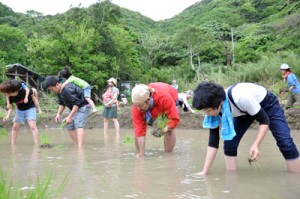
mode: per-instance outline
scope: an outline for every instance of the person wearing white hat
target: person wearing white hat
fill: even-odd
[[[135,86],[132,91],[132,116],[135,134],[135,142],[137,154],[136,157],[143,157],[145,153],[145,147],[146,137],[147,125],[152,125],[155,119],[162,115],[166,115],[167,121],[163,129],[162,129],[164,136],[164,144],[165,152],[172,152],[176,142],[176,137],[174,129],[178,124],[180,120],[177,109],[176,104],[177,99],[178,101],[178,95],[176,90],[168,84],[159,82],[155,83],[151,83],[147,85],[141,84]]]
[[[287,109],[291,108],[295,102],[298,102],[300,105],[300,85],[298,79],[294,73],[293,74],[288,64],[282,64],[280,67],[280,68],[284,81],[286,81],[288,85],[288,89],[282,89],[280,92],[281,96],[282,96],[287,92],[289,92],[289,96],[285,107]]]

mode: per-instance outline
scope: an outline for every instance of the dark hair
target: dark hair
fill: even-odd
[[[11,80],[8,80],[4,82],[0,85],[0,91],[4,93],[12,93],[18,91],[22,88],[22,84],[21,81],[17,80],[13,80],[15,79]]]
[[[47,76],[45,82],[45,87],[48,88],[50,86],[56,86],[57,83],[60,83],[58,78],[55,76]]]
[[[106,87],[107,91],[109,88],[113,88],[113,86],[108,84]]]
[[[219,107],[220,104],[224,99],[225,101],[226,95],[223,87],[215,83],[209,82],[201,82],[198,86],[194,91],[194,95],[192,105],[195,108],[199,110],[206,108],[210,108],[215,109]]]
[[[60,71],[58,75],[59,75],[59,78],[63,78],[68,79],[72,74],[70,71],[69,67],[67,66],[65,66],[63,70]]]

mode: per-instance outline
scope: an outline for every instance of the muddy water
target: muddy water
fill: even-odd
[[[223,153],[219,151],[210,175],[204,177],[192,175],[200,171],[204,160],[208,135],[206,131],[189,131],[177,130],[177,144],[173,153],[167,155],[163,151],[163,139],[148,136],[146,142],[147,154],[145,158],[135,159],[135,148],[133,144],[126,145],[122,141],[126,135],[132,135],[132,130],[122,130],[121,137],[116,137],[113,130],[105,137],[101,129],[94,130],[86,130],[86,143],[84,148],[80,150],[72,145],[66,131],[62,130],[39,130],[49,135],[50,143],[55,147],[48,149],[33,148],[33,140],[30,132],[22,131],[18,138],[16,147],[12,148],[10,144],[10,136],[0,137],[0,149],[1,165],[5,173],[17,184],[21,185],[24,189],[28,188],[37,176],[43,178],[47,172],[51,172],[53,176],[52,187],[58,185],[66,175],[69,175],[69,181],[59,198],[130,198],[161,199],[174,198],[225,199],[286,198],[293,199],[300,198],[300,174],[291,174],[286,171],[285,163],[271,135],[267,135],[261,147],[261,159],[256,163],[250,166],[247,160],[248,156],[248,150],[255,135],[255,131],[251,131],[246,134],[240,146],[238,164],[240,169],[236,172],[226,172],[224,164]],[[300,131],[292,132],[295,141],[300,147]]]

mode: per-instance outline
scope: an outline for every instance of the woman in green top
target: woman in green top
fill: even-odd
[[[93,101],[91,98],[91,88],[89,84],[85,81],[84,80],[74,76],[71,72],[70,73],[69,67],[66,66],[64,69],[59,72],[59,77],[61,78],[65,78],[66,80],[62,85],[61,90],[61,92],[68,83],[72,83],[79,87],[83,89],[84,93],[84,96],[87,102],[91,105],[92,109],[92,113],[95,113],[97,110]]]

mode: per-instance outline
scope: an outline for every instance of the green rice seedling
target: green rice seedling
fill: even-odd
[[[132,136],[128,135],[126,135],[123,140],[123,143],[129,145],[134,143],[134,140]]]
[[[8,179],[4,174],[1,168],[0,169],[0,198],[30,198],[32,199],[37,198],[41,199],[52,198],[58,198],[58,197],[62,192],[66,185],[69,178],[69,174],[68,173],[65,177],[55,190],[50,189],[52,181],[52,177],[51,173],[48,172],[48,173],[43,180],[40,180],[38,176],[35,182],[35,185],[32,185],[30,189],[24,190],[18,186],[14,186],[12,182],[8,180]]]
[[[249,156],[248,161],[250,165],[250,166],[254,166],[255,169],[258,169],[262,174],[263,171],[260,165],[257,161],[255,161],[250,157]]]
[[[155,137],[163,137],[164,135],[164,134],[163,130],[166,124],[168,119],[167,118],[166,114],[158,116],[155,122],[155,124],[152,128],[151,130],[151,134]]]
[[[157,126],[162,132],[168,120],[167,116],[165,114],[163,115],[159,115],[157,118]]]
[[[66,124],[65,120],[64,120],[60,123],[59,128],[63,129],[66,125]]]
[[[34,189],[28,189],[25,194],[22,194],[23,197],[21,198],[37,198],[41,199],[52,198],[58,198],[58,195],[62,192],[66,185],[69,177],[69,174],[65,176],[65,177],[61,183],[56,189],[57,190],[50,190],[50,186],[52,182],[52,175],[51,173],[47,173],[46,177],[42,180],[39,179],[39,177],[37,177],[36,182]]]
[[[49,136],[45,133],[41,133],[40,137],[41,141],[41,144],[49,144]]]
[[[41,133],[40,136],[41,147],[44,148],[50,148],[53,146],[50,145],[49,136],[45,133]]]
[[[8,134],[7,130],[3,128],[0,128],[0,136],[7,136]]]
[[[10,183],[4,175],[2,169],[0,169],[0,198],[16,198],[17,194],[14,190],[13,192],[12,186],[13,188],[11,181]]]

